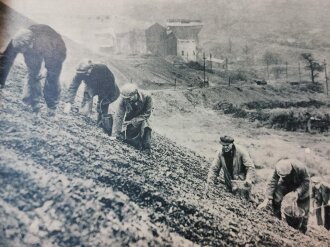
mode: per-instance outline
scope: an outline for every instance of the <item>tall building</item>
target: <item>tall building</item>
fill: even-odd
[[[198,54],[198,48],[199,42],[198,35],[204,24],[199,20],[175,19],[171,19],[167,21],[168,33],[173,33],[176,38],[176,52],[177,56],[180,56],[187,61],[196,61]]]
[[[203,23],[199,20],[175,19],[171,19],[167,21],[166,27],[156,23],[148,28],[145,32],[146,36],[146,41],[147,51],[153,54],[158,55],[164,56],[169,55],[176,55],[182,57],[186,61],[196,61],[198,56],[198,47],[199,43],[198,38],[198,34],[203,27]]]

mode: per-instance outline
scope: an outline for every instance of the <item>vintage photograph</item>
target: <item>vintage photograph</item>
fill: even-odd
[[[330,44],[330,0],[13,0],[0,0],[0,247],[76,247],[167,246],[186,247],[209,246],[270,246],[274,247],[293,246],[330,247],[330,241]]]

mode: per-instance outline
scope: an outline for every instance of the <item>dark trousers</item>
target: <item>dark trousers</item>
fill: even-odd
[[[8,75],[12,65],[18,53],[17,52],[14,48],[12,44],[12,42],[10,42],[3,53],[3,54],[0,55],[0,86],[4,86]]]
[[[274,215],[280,219],[282,218],[281,213],[281,207],[284,196],[290,192],[292,192],[294,189],[289,186],[279,183],[281,184],[278,184],[275,190],[273,200],[273,209]],[[302,208],[305,212],[304,220],[303,221],[301,226],[299,230],[304,233],[307,231],[307,226],[309,214],[310,206],[310,197],[309,197],[302,199],[298,199],[297,202],[298,207]]]
[[[322,209],[320,208],[316,209],[316,213],[317,223],[319,225],[324,225],[324,227],[328,230],[330,230],[330,207],[329,205],[325,205],[324,208],[324,218],[323,220],[322,213]],[[316,207],[321,207],[322,205],[322,203],[316,203]]]
[[[52,58],[44,58],[37,53],[29,52],[24,53],[25,62],[27,66],[28,70],[28,74],[27,95],[23,98],[24,102],[34,107],[39,103],[42,95],[41,84],[39,74],[43,60],[44,60],[45,64],[45,68],[47,69],[47,74],[45,79],[45,83],[43,91],[44,97],[48,108],[56,108],[58,103],[61,89],[60,86],[59,79],[62,68],[62,60],[55,60]]]
[[[145,127],[143,131],[142,131],[141,126],[142,128],[142,124],[136,127],[135,127],[131,124],[127,126],[126,135],[126,142],[138,149],[150,149],[151,147],[151,135],[152,131],[149,127]]]
[[[41,82],[39,81],[42,79],[39,75],[42,63],[44,61],[47,74],[45,79],[45,83],[43,91],[44,97],[48,108],[56,108],[59,100],[60,92],[60,86],[59,79],[62,68],[62,64],[65,58],[60,56],[58,57],[51,56],[47,57],[43,56],[38,53],[32,50],[23,53],[28,72],[27,94],[22,98],[24,102],[32,106],[32,108],[36,108],[42,96]],[[5,82],[11,67],[17,55],[17,52],[10,42],[0,59],[0,84],[5,86]]]
[[[150,128],[148,127],[146,127],[144,131],[144,133],[142,137],[142,149],[150,149],[151,147],[151,132],[152,132]]]
[[[326,205],[328,206],[325,206],[324,222],[324,227],[328,230],[330,230],[330,205]]]
[[[108,110],[110,103],[110,101],[106,99],[99,96],[98,99],[97,105],[98,119],[97,121],[99,122],[102,118],[102,116],[104,116],[108,114]]]

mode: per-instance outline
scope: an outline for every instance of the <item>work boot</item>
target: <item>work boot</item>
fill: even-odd
[[[41,105],[38,103],[31,106],[32,107],[32,111],[35,113],[39,113],[41,109]]]
[[[146,150],[149,149],[150,151],[151,147],[151,129],[147,127],[146,129],[145,127],[144,134],[142,140],[142,149]]]
[[[56,113],[56,108],[47,108],[47,117],[55,117]]]
[[[147,155],[149,155],[147,156],[151,155],[151,153],[152,153],[150,148],[144,148],[146,149],[142,149],[142,152]]]

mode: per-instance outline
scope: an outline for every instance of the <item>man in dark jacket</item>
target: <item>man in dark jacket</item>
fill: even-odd
[[[40,80],[44,78],[39,75],[43,60],[47,71],[43,94],[50,114],[54,114],[59,100],[60,90],[60,86],[59,79],[62,67],[62,64],[66,57],[66,47],[64,42],[60,35],[49,26],[38,24],[19,31],[12,39],[4,51],[0,56],[0,87],[4,87],[10,69],[18,53],[22,53],[23,54],[28,71],[28,80],[26,94],[23,98],[23,101],[31,106],[34,111],[38,112],[40,108],[40,100],[42,93]]]
[[[313,177],[311,178],[312,184],[312,198],[314,198],[314,209],[316,212],[316,216],[318,225],[324,225],[324,227],[328,230],[330,230],[330,184],[324,181],[319,177]],[[324,218],[323,220],[322,213],[322,206],[324,209]]]
[[[116,100],[117,100],[120,94],[120,91],[117,85],[113,74],[105,64],[99,63],[94,63],[90,60],[84,60],[79,64],[72,82],[69,88],[69,94],[65,111],[69,112],[74,101],[79,87],[83,80],[85,84],[85,89],[84,96],[82,104],[84,105],[88,104],[90,111],[92,106],[94,96],[98,96],[97,110],[98,114],[98,118],[97,120],[98,124],[101,124],[102,118],[108,114],[108,109],[110,104]]]
[[[290,192],[293,192],[293,196],[292,200],[297,202],[298,207],[299,207],[305,211],[304,219],[301,226],[299,230],[304,233],[307,231],[308,215],[309,217],[310,199],[309,189],[310,187],[310,180],[308,172],[306,166],[298,160],[294,159],[283,159],[276,163],[274,171],[272,177],[267,186],[266,195],[264,202],[259,205],[258,208],[261,209],[268,206],[271,201],[272,203],[273,209],[275,216],[281,219],[281,207],[284,196]]]
[[[225,183],[227,187],[230,191],[233,191],[233,180],[238,180],[245,181],[247,185],[251,186],[254,181],[255,175],[255,167],[253,162],[250,157],[249,153],[242,147],[238,145],[234,144],[234,139],[229,136],[221,136],[220,139],[220,144],[222,145],[222,149],[217,152],[215,159],[209,170],[207,182],[207,190],[210,185],[213,186],[220,173],[221,169],[223,169]]]
[[[137,148],[143,150],[150,155],[151,143],[151,128],[148,120],[151,114],[152,110],[152,100],[151,96],[145,93],[140,91],[134,84],[126,84],[121,90],[121,98],[114,122],[114,137],[125,140],[126,141]]]

